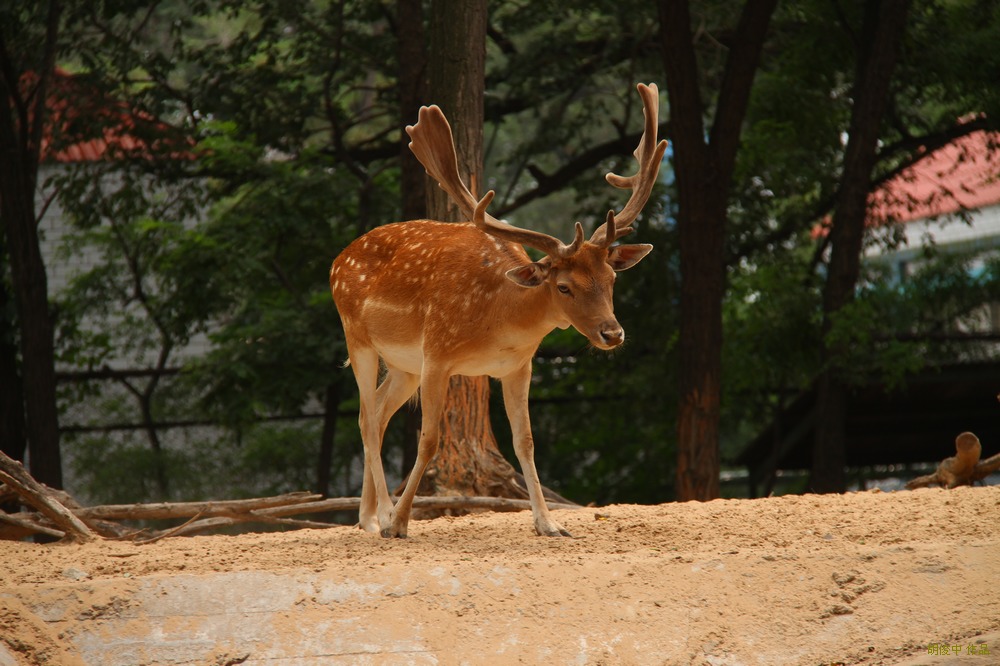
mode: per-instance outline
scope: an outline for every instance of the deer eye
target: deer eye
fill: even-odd
[[[558,284],[557,287],[558,291],[563,294],[569,295],[571,292],[571,290],[569,286],[565,284]]]

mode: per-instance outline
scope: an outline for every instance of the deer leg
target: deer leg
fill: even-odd
[[[376,398],[380,437],[380,441],[384,440],[384,435],[391,418],[399,409],[414,393],[419,385],[419,376],[391,367],[389,367],[385,378],[376,393]]]
[[[378,356],[373,348],[365,348],[360,350],[349,350],[351,364],[359,390],[359,423],[364,449],[364,471],[361,503],[359,513],[359,524],[362,529],[371,532],[379,532],[382,526],[388,526],[391,520],[392,502],[387,489],[381,458],[381,432],[379,426],[376,388],[379,367]]]
[[[551,516],[547,507],[534,462],[534,447],[528,407],[528,396],[531,378],[531,361],[509,375],[502,378],[502,388],[505,409],[511,426],[514,447],[526,484],[532,510],[535,532],[541,536],[572,536],[569,532],[562,528]]]
[[[419,376],[404,372],[390,366],[386,375],[376,392],[375,400],[376,406],[375,411],[378,428],[379,462],[381,466],[380,450],[389,421],[396,412],[413,394],[419,385]],[[384,524],[379,516],[383,514],[380,508],[390,507],[387,515],[391,515],[391,499],[387,492],[383,499],[380,492],[377,501],[375,489],[379,487],[375,482],[366,456],[365,475],[363,483],[360,521],[363,528],[371,532],[380,532],[389,525],[388,518]],[[367,498],[365,492],[366,486],[370,491]]]
[[[421,429],[416,460],[402,493],[396,503],[391,528],[382,530],[382,537],[406,537],[408,523],[414,497],[427,465],[436,453],[439,445],[439,423],[448,386],[448,374],[428,372],[426,363],[425,371],[420,380],[422,417]]]

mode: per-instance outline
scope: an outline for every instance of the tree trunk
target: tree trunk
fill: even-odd
[[[23,462],[27,446],[24,418],[24,401],[21,377],[18,364],[17,337],[13,312],[12,296],[7,288],[5,261],[7,252],[3,241],[3,231],[0,227],[0,450],[15,460]]]
[[[483,85],[485,73],[485,47],[487,12],[485,0],[455,3],[447,0],[435,0],[431,4],[428,69],[428,100],[440,106],[451,123],[454,132],[460,172],[466,178],[472,176],[481,181],[483,156]],[[513,481],[517,473],[499,452],[489,419],[489,381],[487,377],[456,377],[452,378],[442,418],[440,448],[425,473],[418,494],[457,495],[485,495],[525,497]],[[466,221],[439,186],[427,179],[427,212],[429,218],[446,221]]]
[[[42,131],[45,122],[48,97],[46,83],[53,70],[61,6],[53,0],[49,5],[47,38],[41,49],[43,63],[37,70],[38,82],[32,107],[25,113],[16,113],[14,109],[27,109],[28,105],[16,88],[21,70],[8,53],[2,52],[4,72],[14,72],[13,80],[0,75],[0,222],[4,228],[20,328],[21,372],[31,473],[37,480],[52,487],[62,488],[62,479],[54,364],[54,341],[52,317],[49,310],[46,273],[40,250],[34,204]]]
[[[424,478],[422,488],[429,492],[420,494],[483,496],[526,498],[527,494],[515,483],[516,471],[499,451],[491,426],[489,415],[489,399],[490,387],[487,377],[470,377],[456,376],[451,379],[448,398],[441,422],[441,445]]]
[[[427,72],[422,4],[421,0],[397,0],[397,56],[399,60],[399,84],[398,89],[400,116],[403,126],[416,123],[419,108],[425,101]],[[426,216],[426,178],[423,168],[408,146],[408,136],[401,125],[400,132],[402,139],[400,150],[402,220],[420,219]]]
[[[854,93],[854,100],[842,175],[830,231],[831,253],[823,301],[824,313],[822,350],[825,370],[819,381],[816,436],[814,445],[810,484],[812,492],[843,492],[846,488],[846,437],[845,426],[848,389],[837,370],[838,358],[846,351],[829,345],[826,338],[837,312],[853,301],[858,278],[872,171],[876,162],[880,124],[889,98],[889,85],[896,61],[898,48],[905,26],[910,0],[889,0],[879,3],[866,3]]]
[[[485,51],[487,9],[485,0],[473,0],[457,3],[446,0],[432,0],[428,37],[428,101],[438,105],[444,112],[452,127],[459,164],[459,172],[463,177],[481,179],[483,166]],[[425,179],[428,217],[443,221],[467,221],[442,189],[429,179]],[[477,189],[470,186],[474,195],[478,195]]]
[[[331,472],[340,398],[340,386],[336,383],[330,383],[326,388],[324,400],[324,416],[317,467],[317,479],[315,491],[323,497],[328,497],[330,492]]]
[[[17,337],[13,315],[12,297],[7,287],[6,276],[6,249],[3,242],[4,234],[0,225],[0,452],[19,462],[24,462],[27,445],[24,418],[24,401],[21,378],[18,363]],[[18,503],[0,501],[0,511],[10,514],[19,511]]]
[[[427,73],[422,0],[397,0],[397,55],[399,62],[399,108],[403,126],[416,122],[419,108],[424,103],[427,85]],[[408,136],[400,126],[400,133],[403,138],[400,148],[402,220],[427,218],[426,186],[424,170],[408,146]],[[412,469],[416,460],[421,415],[419,406],[403,409],[405,419],[402,464],[403,474]]]
[[[688,2],[665,0],[660,4],[661,36],[671,114],[669,132],[673,148],[678,197],[678,224],[681,276],[679,351],[680,357],[676,499],[681,500],[709,500],[719,496],[719,428],[722,367],[722,302],[725,292],[724,245],[728,198],[719,194],[730,190],[740,132],[763,43],[777,0],[751,0],[746,3],[727,60],[712,126],[706,143],[703,107]]]
[[[62,482],[54,367],[53,326],[48,304],[46,275],[39,249],[32,198],[33,192],[20,189],[27,184],[9,168],[8,153],[0,156],[0,181],[10,182],[14,187],[3,187],[0,193],[0,213],[7,233],[20,329],[22,379],[31,472],[37,480],[51,487],[62,488]]]

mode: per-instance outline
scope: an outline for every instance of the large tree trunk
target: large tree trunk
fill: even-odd
[[[457,3],[446,0],[432,0],[428,37],[428,101],[438,105],[449,120],[453,131],[461,176],[481,179],[483,168],[485,49],[487,8],[485,0],[473,0]],[[429,179],[425,178],[428,214],[430,218],[445,221],[467,221],[444,191]]]
[[[472,176],[481,182],[483,169],[483,85],[485,73],[485,49],[487,9],[485,0],[462,2],[435,0],[431,4],[428,68],[428,100],[441,107],[453,127],[460,172],[466,179]],[[485,377],[456,377],[452,378],[442,418],[440,448],[425,472],[418,494],[463,495],[526,496],[514,482],[516,472],[499,452],[489,419],[489,379]],[[447,221],[466,221],[457,208],[436,184],[427,179],[427,217]]]
[[[404,126],[416,122],[419,108],[425,101],[427,85],[423,5],[422,0],[397,0],[397,55],[399,62],[399,99],[400,117]],[[427,218],[426,179],[423,168],[408,146],[408,137],[400,126],[400,134],[403,139],[400,146],[402,220]],[[416,460],[421,416],[419,406],[413,403],[403,409],[405,420],[403,444],[402,468],[404,474],[413,467]]]
[[[831,253],[824,293],[823,356],[825,371],[818,383],[817,423],[810,482],[812,492],[843,492],[846,488],[846,420],[847,388],[837,371],[837,359],[845,350],[828,345],[827,337],[836,313],[852,301],[858,279],[871,176],[876,160],[880,124],[889,98],[889,85],[896,61],[898,46],[904,31],[910,0],[887,0],[865,4],[865,14],[853,97],[854,101],[841,181],[830,231]]]
[[[399,84],[398,88],[400,117],[404,126],[416,122],[419,108],[425,101],[427,79],[422,0],[397,0],[397,56],[399,60]],[[402,220],[420,219],[426,216],[426,178],[423,168],[408,146],[408,137],[400,126],[400,133],[403,139],[400,145]]]
[[[33,183],[17,165],[25,163],[8,149],[8,133],[0,129],[0,203],[0,215],[7,236],[12,278],[20,328],[22,382],[31,474],[39,481],[53,487],[62,488],[54,365],[53,326],[49,309],[45,268],[41,257],[35,219]],[[0,107],[8,105],[5,99],[0,102]],[[0,110],[0,124],[5,122]]]
[[[15,460],[23,462],[27,447],[24,418],[24,401],[21,376],[18,361],[17,338],[13,317],[7,316],[12,314],[13,299],[6,284],[6,249],[2,241],[4,234],[0,227],[0,450]]]
[[[722,362],[722,301],[725,293],[724,246],[728,199],[740,132],[760,54],[776,0],[749,0],[746,4],[729,54],[707,143],[703,121],[704,113],[688,3],[665,0],[660,5],[661,31],[670,113],[669,135],[672,142],[678,195],[678,223],[681,275],[679,351],[680,357],[676,499],[681,500],[709,500],[719,496],[719,432]]]
[[[489,418],[489,402],[490,388],[488,378],[455,376],[451,380],[448,397],[441,423],[441,443],[437,454],[425,474],[424,487],[431,494],[527,498],[527,493],[514,481],[518,473],[499,451]]]
[[[333,382],[326,387],[324,398],[324,411],[323,426],[320,439],[320,449],[318,457],[316,486],[314,491],[327,498],[330,494],[331,476],[331,471],[338,419],[338,410],[340,402],[340,384]]]
[[[48,99],[46,83],[53,70],[61,6],[53,0],[49,5],[47,39],[41,47],[42,58],[36,71],[38,82],[32,107],[22,114],[15,109],[29,109],[18,88],[21,63],[12,60],[17,54],[2,53],[4,73],[14,73],[14,81],[0,75],[0,221],[4,229],[20,330],[22,382],[31,473],[37,480],[52,487],[62,488],[62,478],[54,363],[54,341],[52,317],[49,310],[46,273],[40,250],[34,202],[42,135]]]

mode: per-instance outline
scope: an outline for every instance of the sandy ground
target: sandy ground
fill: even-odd
[[[575,539],[535,537],[528,513],[484,514],[411,523],[407,540],[386,540],[349,527],[282,533],[166,539],[149,545],[107,541],[83,545],[0,542],[0,666],[32,664],[508,664],[918,664],[975,666],[1000,663],[1000,487],[884,493],[875,491],[836,496],[803,496],[642,506],[615,506],[555,512]]]

